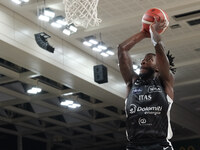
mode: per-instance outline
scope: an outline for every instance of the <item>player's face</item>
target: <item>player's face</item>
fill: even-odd
[[[144,58],[141,63],[140,74],[151,74],[155,72],[156,64],[156,59],[155,55],[151,54],[147,54]]]

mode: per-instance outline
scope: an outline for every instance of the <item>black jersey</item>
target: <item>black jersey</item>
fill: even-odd
[[[128,96],[125,102],[125,108],[127,120],[127,130],[126,132],[128,141],[134,142],[137,143],[154,142],[159,141],[165,139],[171,139],[172,135],[171,127],[170,122],[170,111],[173,100],[166,94],[159,78],[155,77],[157,78],[147,80],[143,80],[139,78],[133,83],[132,87]]]

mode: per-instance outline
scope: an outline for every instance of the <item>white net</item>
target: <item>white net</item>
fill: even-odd
[[[97,17],[98,13],[97,12],[97,8],[99,0],[63,0],[63,2],[65,6],[65,10],[66,18],[65,18],[68,24],[74,23],[73,24],[76,26],[81,26],[85,28],[86,28],[89,26],[98,26],[99,24],[102,20],[98,18]]]

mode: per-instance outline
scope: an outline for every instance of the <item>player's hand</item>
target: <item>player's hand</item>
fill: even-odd
[[[161,18],[160,21],[156,21],[158,20],[154,17],[154,23],[150,25],[150,26],[149,30],[152,42],[154,45],[155,47],[155,44],[159,43],[161,41],[161,37],[159,33],[158,32],[164,28],[166,27],[166,22],[165,21],[161,21]]]
[[[166,28],[167,25],[165,20],[162,20],[160,18],[158,19],[156,17],[154,17],[154,23],[150,25],[151,29],[153,28],[157,32],[161,31],[162,29]],[[158,21],[159,20],[159,21]]]

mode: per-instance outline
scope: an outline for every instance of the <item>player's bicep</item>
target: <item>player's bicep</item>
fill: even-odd
[[[173,100],[174,98],[174,92],[173,88],[174,84],[174,77],[171,71],[170,72],[170,77],[169,75],[170,80],[166,80],[163,82],[165,87],[165,91],[168,96]]]

